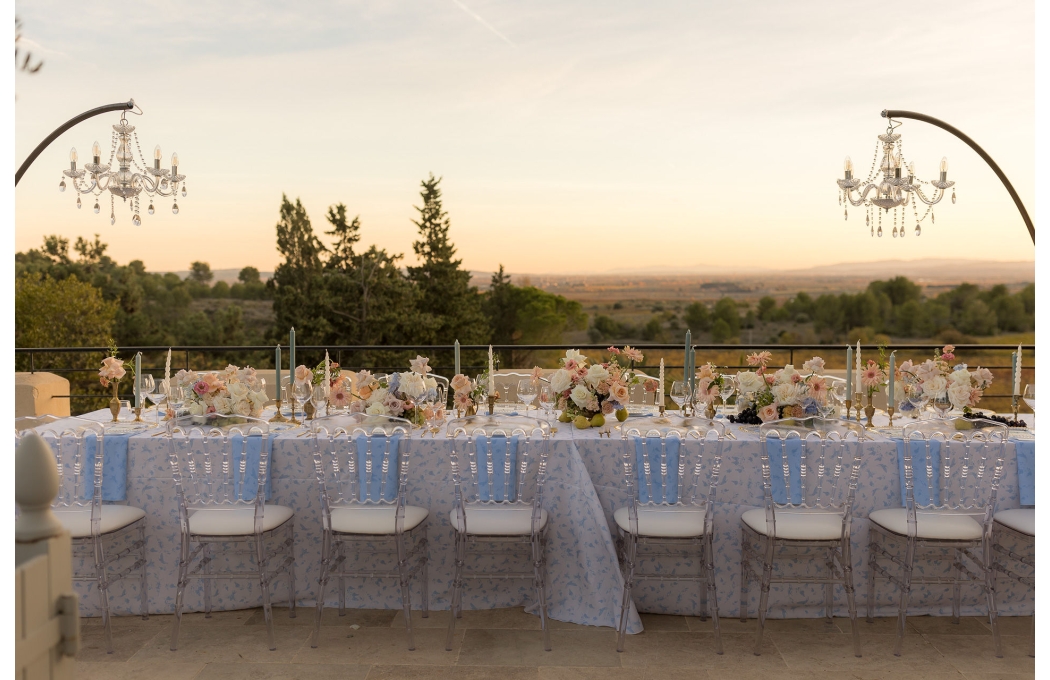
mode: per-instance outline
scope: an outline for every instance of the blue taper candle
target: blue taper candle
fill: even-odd
[[[457,338],[454,345],[454,375],[457,375],[461,373],[460,343]]]
[[[690,365],[691,357],[691,330],[687,329],[685,337],[684,366],[684,379],[691,389],[692,385]]]

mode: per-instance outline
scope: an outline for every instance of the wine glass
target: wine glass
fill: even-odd
[[[144,392],[145,399],[154,404],[155,412],[155,422],[159,422],[160,418],[159,413],[159,405],[167,400],[165,381],[152,379],[152,387]]]
[[[315,408],[315,412],[316,416],[320,416],[322,411],[327,402],[328,390],[325,385],[314,385],[311,394],[311,400]]]
[[[1022,399],[1034,413],[1035,409],[1035,384],[1026,384],[1023,392]]]
[[[698,386],[694,392],[693,397],[694,409],[699,409],[700,412],[706,415],[709,404],[714,400],[716,394],[707,389],[702,389]]]
[[[547,383],[540,383],[538,394],[539,403],[545,414],[549,425],[556,403],[554,392],[551,386]]]
[[[519,400],[526,405],[526,414],[527,416],[532,403],[537,397],[538,390],[536,385],[531,378],[520,379],[517,385],[517,395]]]
[[[186,398],[186,387],[177,384],[169,386],[167,401],[169,407],[177,416],[179,410],[184,405]]]
[[[722,375],[723,383],[719,390],[719,395],[723,401],[722,412],[723,418],[726,417],[727,411],[727,401],[736,391],[736,386],[735,377],[727,374]]]
[[[933,396],[930,401],[936,411],[940,419],[947,419],[947,413],[954,407],[946,391],[944,394],[937,396]]]
[[[312,391],[311,383],[308,381],[297,381],[294,386],[294,391],[293,391],[296,401],[305,407],[306,402],[310,399]],[[294,409],[293,407],[293,418],[294,416]],[[305,419],[305,410],[303,413]]]
[[[835,407],[835,413],[845,403],[846,395],[846,384],[842,381],[832,381],[829,393],[830,400],[833,400]]]
[[[689,396],[689,390],[688,383],[683,380],[673,382],[669,395],[672,401],[676,404],[683,415],[685,410],[684,406]]]

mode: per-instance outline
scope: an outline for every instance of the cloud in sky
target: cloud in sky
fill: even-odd
[[[16,156],[21,159],[58,124],[80,111],[133,96],[147,114],[135,120],[144,150],[179,151],[190,194],[175,217],[166,202],[137,229],[119,208],[115,226],[55,189],[71,145],[85,152],[96,138],[104,142],[117,116],[85,122],[59,138],[37,161],[16,190],[17,249],[35,247],[46,233],[100,234],[120,261],[138,258],[154,269],[183,269],[196,258],[221,268],[253,264],[268,271],[276,261],[274,230],[281,193],[302,198],[320,232],[326,206],[341,201],[362,218],[365,241],[411,255],[419,181],[430,171],[441,175],[455,240],[468,267],[520,271],[597,271],[666,262],[741,258],[766,266],[953,253],[980,243],[979,256],[1027,260],[1032,246],[1011,202],[992,172],[964,145],[938,129],[910,120],[899,131],[922,176],[932,175],[942,154],[949,156],[960,202],[940,206],[919,240],[869,239],[859,211],[844,222],[834,183],[847,153],[866,171],[886,107],[923,111],[953,123],[981,143],[1004,169],[1033,210],[1034,76],[1033,4],[961,2],[951,9],[914,5],[890,26],[839,2],[598,2],[481,0],[416,2],[149,2],[92,5],[89,11],[70,13],[56,0],[19,6],[25,36],[53,50],[40,74],[17,79]]]

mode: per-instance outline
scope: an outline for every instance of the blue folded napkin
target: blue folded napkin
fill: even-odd
[[[1014,440],[1016,458],[1020,500],[1020,505],[1035,506],[1035,479],[1034,458],[1035,440]]]
[[[254,501],[258,490],[259,464],[260,456],[264,443],[264,437],[260,435],[248,436],[246,446],[244,441],[245,436],[236,434],[230,437],[232,475],[234,479],[235,491],[238,499],[245,501]],[[272,495],[272,447],[269,458],[268,472],[265,484],[265,500],[269,500]],[[244,477],[243,488],[241,485],[239,469],[240,463],[246,457],[246,467]],[[272,440],[274,433],[267,436]]]
[[[103,442],[102,501],[127,501],[127,471],[129,438],[132,433],[105,435]],[[93,474],[97,443],[95,436],[84,436],[85,469],[87,482],[81,493],[82,500],[90,500],[93,494]]]
[[[681,442],[675,437],[666,439],[665,449],[667,470],[667,489],[663,487],[661,438],[657,437],[637,437],[635,441],[636,468],[638,492],[638,501],[643,504],[651,502],[658,503],[677,503],[679,494],[678,483],[678,465]],[[647,484],[644,465],[647,457],[650,469],[649,479]]]
[[[927,476],[926,441],[919,439],[909,440],[912,462],[913,492],[916,505],[921,506],[927,506],[931,504],[931,493],[934,504],[940,505],[940,491],[937,480],[940,463],[940,454],[941,442],[938,438],[929,440],[929,449],[931,461],[934,471],[932,478],[932,489],[928,481]],[[901,499],[902,506],[906,507],[907,501],[905,478],[905,441],[901,439],[896,439],[897,446]]]
[[[786,453],[789,467],[790,489],[790,503],[799,505],[802,501],[801,473],[802,443],[801,439],[794,437],[783,439],[772,437],[765,440],[770,463],[770,473],[773,501],[779,504],[788,504],[783,467],[783,454]]]
[[[510,437],[498,436],[489,438],[490,444],[486,445],[486,438],[481,436],[475,437],[475,452],[478,468],[478,498],[482,501],[517,501],[517,456],[520,434]],[[491,485],[487,467],[490,449],[491,450],[492,466]],[[509,456],[510,476],[505,473],[504,467]]]
[[[359,492],[359,500],[375,502],[380,500],[392,503],[397,497],[399,478],[399,455],[402,436],[399,432],[388,439],[384,434],[370,437],[359,433],[354,440],[357,452]],[[389,446],[388,466],[384,475],[383,461]],[[371,474],[366,469],[366,462],[371,459]],[[370,456],[368,447],[369,439],[371,439],[371,449]]]

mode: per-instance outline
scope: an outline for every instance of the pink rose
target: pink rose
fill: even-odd
[[[611,398],[622,406],[626,406],[629,402],[629,391],[626,385],[621,382],[611,383],[609,387],[609,393]]]
[[[456,374],[449,383],[454,392],[459,392],[471,386],[471,380],[462,374]]]
[[[417,355],[416,359],[412,360],[410,364],[412,371],[424,375],[433,370],[428,366],[429,358]]]
[[[778,415],[776,406],[772,404],[761,407],[758,411],[759,418],[764,422],[769,422],[777,419]]]
[[[542,377],[542,369],[538,366],[534,366],[531,373],[531,380],[534,384],[539,382]]]
[[[301,365],[295,368],[295,381],[299,383],[306,383],[312,380],[312,371],[304,365]]]
[[[202,396],[208,393],[209,389],[208,383],[204,380],[200,380],[193,385],[193,391],[197,394]]]
[[[646,392],[651,393],[656,393],[658,385],[658,381],[653,379],[645,380],[644,387]]]
[[[120,380],[126,375],[126,371],[123,365],[123,361],[115,357],[106,357],[103,361],[99,373],[100,377],[110,380]]]
[[[605,415],[609,415],[615,412],[615,407],[611,401],[606,401],[602,403],[602,413]]]

